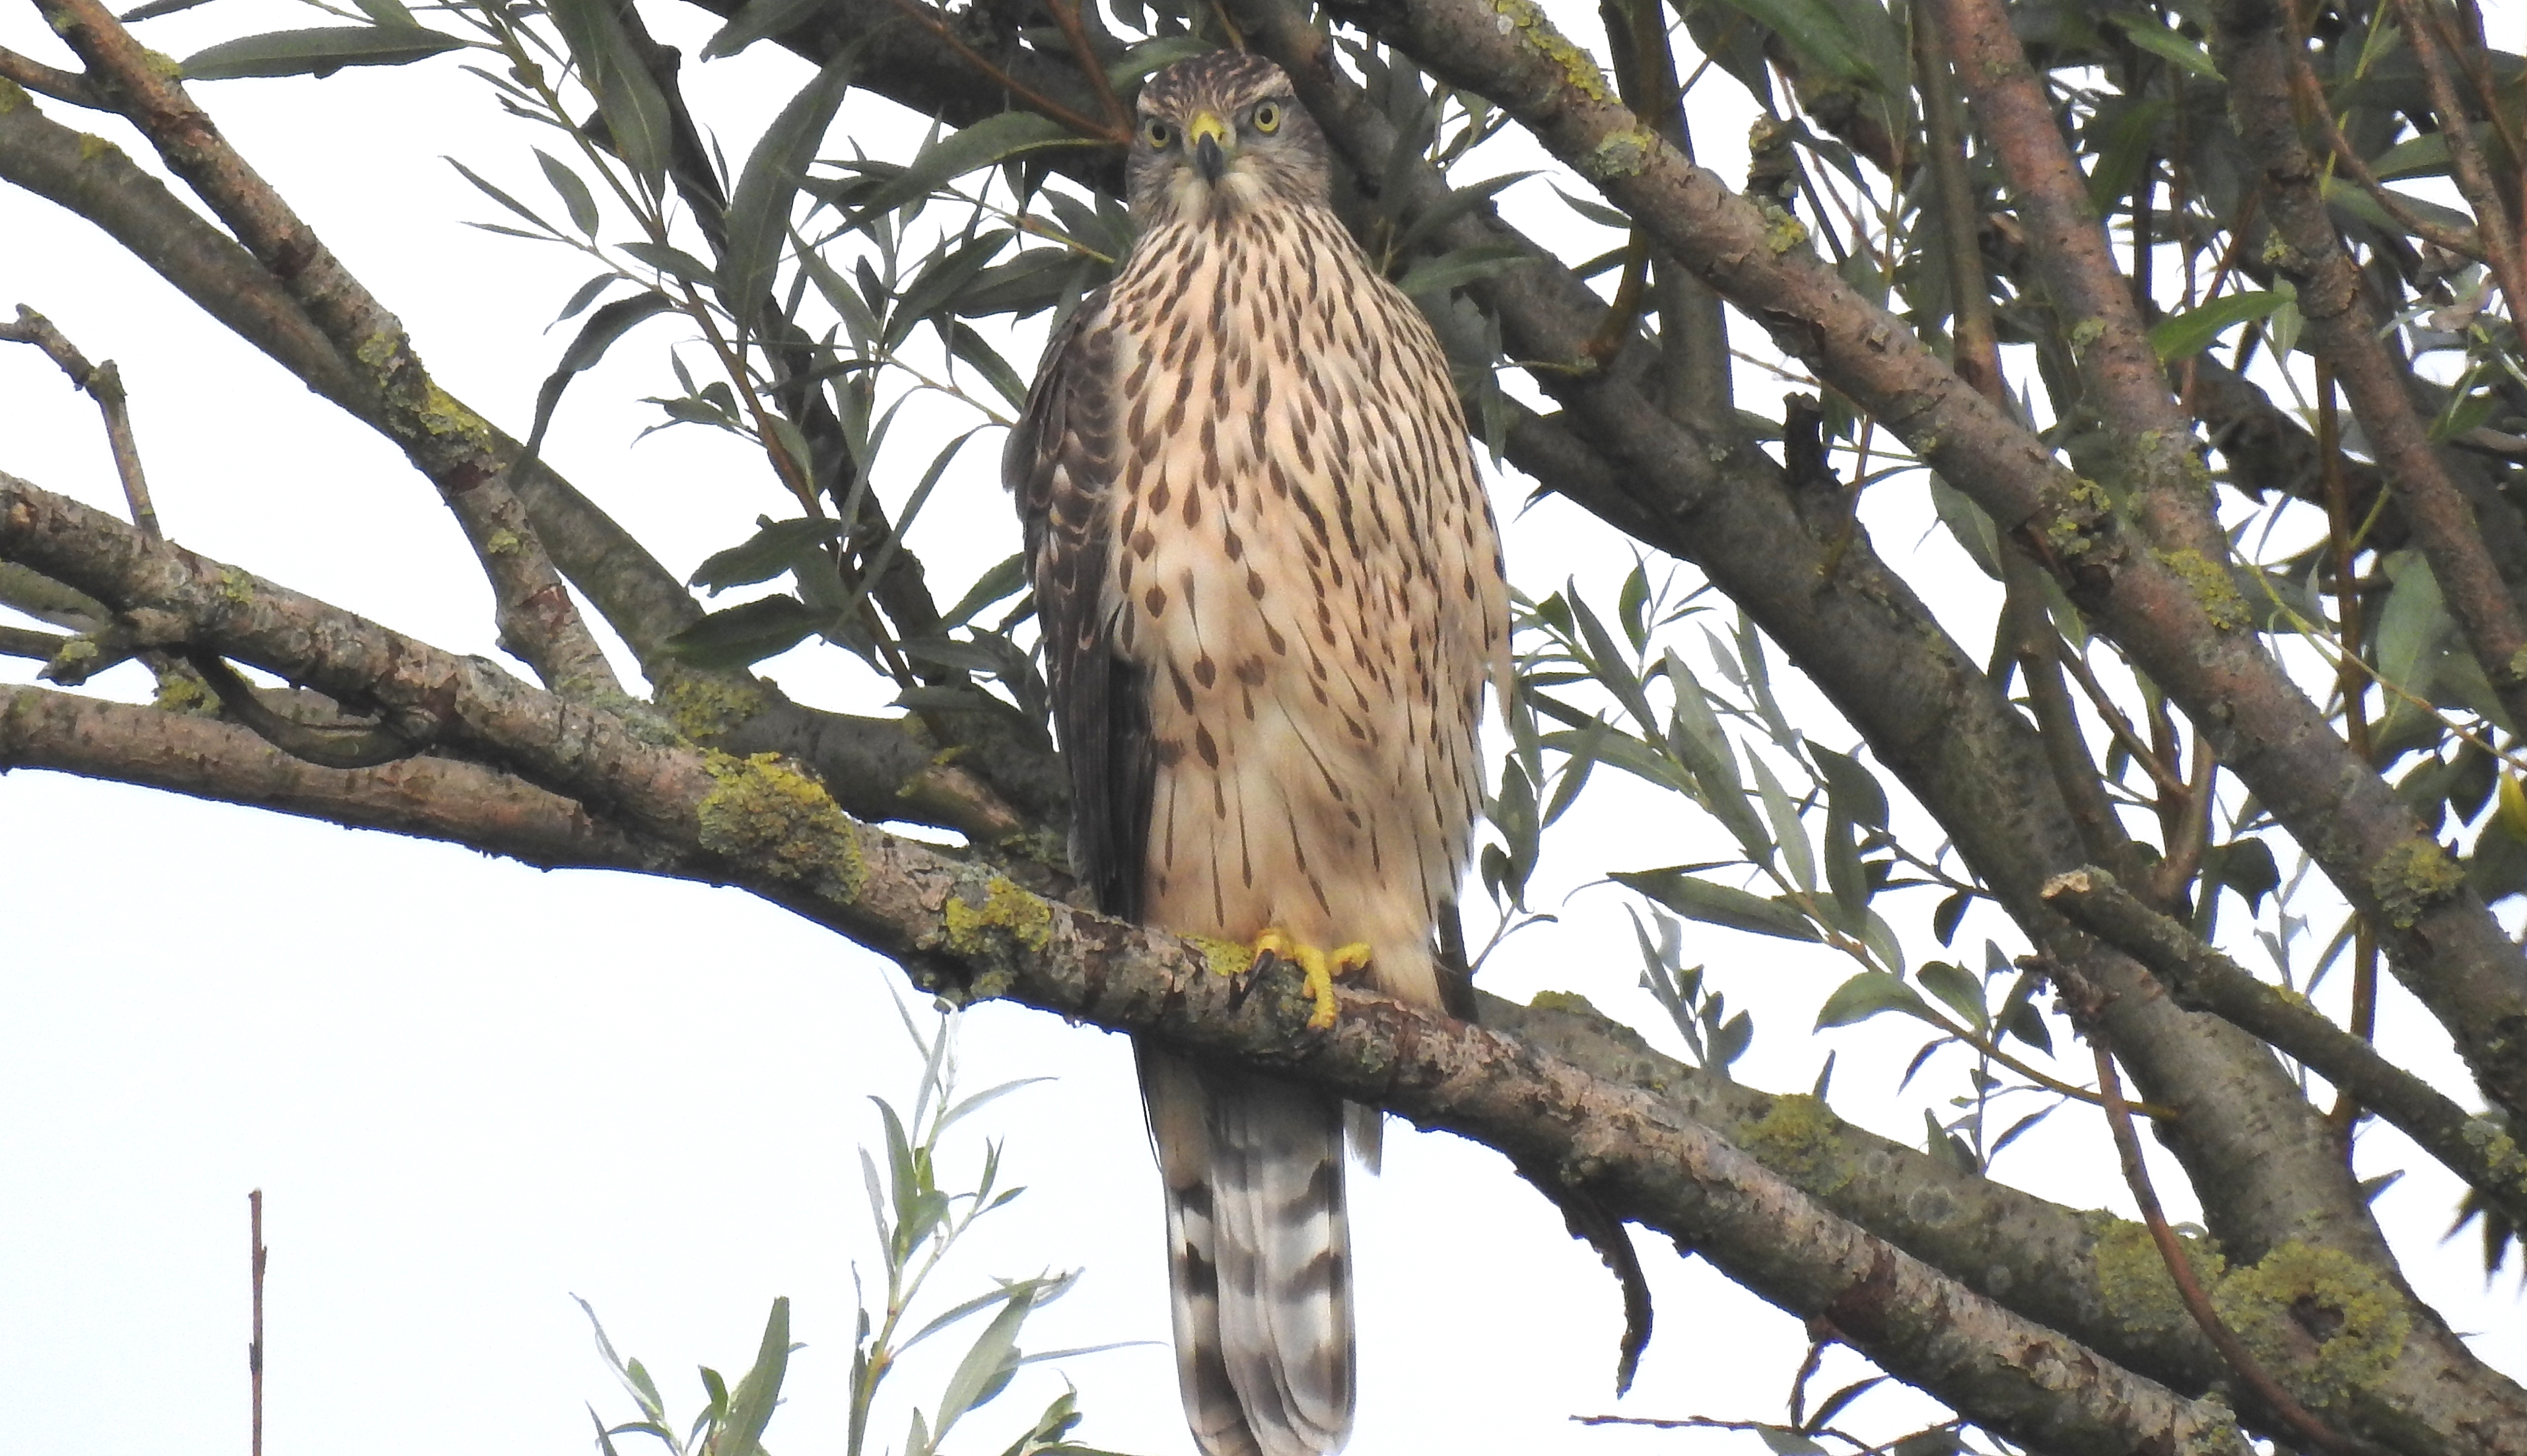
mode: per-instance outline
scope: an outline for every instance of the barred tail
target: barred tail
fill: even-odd
[[[1181,1390],[1193,1434],[1208,1456],[1318,1456],[1340,1450],[1353,1416],[1354,1353],[1343,1161],[1345,1105],[1332,1095],[1238,1069],[1206,1067],[1143,1043],[1138,1050],[1143,1095],[1164,1183],[1173,1321]]]

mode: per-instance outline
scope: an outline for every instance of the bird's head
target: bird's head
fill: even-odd
[[[1130,206],[1144,227],[1160,222],[1215,220],[1258,207],[1290,202],[1323,202],[1328,187],[1324,138],[1309,114],[1297,104],[1289,78],[1273,63],[1248,53],[1220,51],[1179,62],[1155,74],[1141,90],[1127,178]]]

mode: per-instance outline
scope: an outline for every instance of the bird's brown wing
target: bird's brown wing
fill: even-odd
[[[1105,591],[1113,529],[1107,496],[1115,476],[1118,434],[1114,411],[1113,337],[1106,325],[1106,289],[1087,294],[1050,342],[1022,416],[1008,438],[1002,470],[1021,514],[1057,730],[1072,787],[1071,867],[1092,889],[1101,910],[1126,919],[1140,919],[1156,761],[1150,721],[1148,673],[1118,652]]]

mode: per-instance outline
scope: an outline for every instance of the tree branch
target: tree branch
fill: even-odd
[[[2103,226],[2089,198],[2087,179],[2070,155],[2049,98],[1996,0],[1936,0],[1955,69],[2010,186],[2030,250],[2057,315],[2068,325],[2087,391],[2115,439],[2115,453],[2141,530],[2161,551],[2192,551],[2208,563],[2227,562],[2227,539],[2211,507],[2190,422],[2180,410],[2149,341],[2132,286],[2113,257]]]
[[[1633,120],[1579,50],[1524,6],[1512,19],[1478,0],[1371,0],[1338,7],[1449,81],[1496,100],[1731,301],[1766,324],[1779,342],[1902,437],[1927,463],[2045,555],[2067,590],[2212,739],[2220,759],[2273,810],[2349,902],[2381,918],[2398,970],[2460,1038],[2474,1072],[2496,1102],[2527,1118],[2527,963],[2410,810],[2367,764],[2359,762],[2253,635],[2251,614],[2221,566],[2192,549],[2161,551],[2126,529],[2099,489],[2073,476],[2044,444],[1956,377],[1897,319],[1860,297],[1806,247],[1795,221],[1766,216]],[[1711,473],[1671,457],[1652,471],[1677,485]]]
[[[2138,959],[2165,983],[2179,1005],[2218,1015],[2302,1063],[2408,1136],[2521,1227],[2527,1227],[2527,1160],[2497,1122],[2472,1115],[2299,1000],[2273,988],[2195,937],[2186,927],[2140,903],[2103,869],[2085,868],[2052,878],[2045,886],[2045,899],[2078,925]]]
[[[38,8],[178,175],[185,180],[304,308],[377,402],[387,432],[438,490],[460,523],[492,588],[502,641],[557,689],[572,696],[622,699],[622,690],[513,494],[489,427],[435,387],[399,324],[227,142],[210,120],[97,0],[37,0]]]
[[[74,387],[89,394],[97,403],[104,420],[110,454],[125,494],[131,521],[145,536],[158,537],[160,531],[130,423],[127,394],[114,361],[95,366],[43,315],[21,303],[14,323],[0,324],[0,338],[34,344],[66,373]]]
[[[0,769],[36,768],[130,784],[346,825],[450,842],[546,868],[605,868],[673,874],[684,862],[559,797],[482,765],[437,756],[409,757],[382,767],[347,772],[317,766],[269,746],[247,730],[207,717],[114,702],[33,687],[0,686]]]
[[[1471,1137],[1559,1175],[1614,1213],[1684,1239],[1750,1288],[1795,1313],[1828,1317],[1852,1344],[1895,1374],[1934,1387],[1979,1425],[2053,1451],[2117,1456],[2156,1444],[2244,1453],[2228,1421],[1986,1299],[1824,1209],[1728,1142],[1637,1090],[1608,1085],[1533,1048],[1418,1008],[1353,995],[1331,1034],[1307,1032],[1311,1003],[1295,975],[1271,970],[1255,990],[1212,971],[1207,948],[1037,898],[986,868],[847,820],[814,782],[776,763],[646,743],[621,721],[170,546],[143,542],[97,512],[0,475],[0,551],[116,603],[123,616],[305,680],[334,696],[433,721],[445,741],[591,807],[694,873],[738,884],[898,960],[928,989],[960,997],[999,996],[1307,1078]]]
[[[0,80],[13,82],[34,92],[72,104],[94,109],[106,109],[106,104],[81,74],[53,67],[7,49],[0,47]]]
[[[1026,853],[1057,862],[1068,788],[1050,752],[996,745],[985,780],[973,764],[942,765],[932,761],[941,749],[906,719],[861,719],[801,706],[747,673],[700,673],[664,652],[665,640],[702,615],[691,594],[629,533],[540,459],[509,478],[551,557],[633,648],[656,688],[658,705],[683,733],[740,754],[779,751],[814,766],[852,812],[873,820],[902,819],[964,831],[986,844],[1027,840]],[[384,410],[306,312],[254,259],[114,147],[52,122],[21,94],[14,106],[0,80],[0,177],[88,219],[211,314],[319,393],[384,431]],[[490,432],[498,458],[514,463],[524,451],[511,436]],[[0,593],[7,592],[9,567],[0,566]],[[459,400],[451,408],[476,419]]]
[[[2273,228],[2286,248],[2268,248],[2264,256],[2295,283],[2308,339],[2339,380],[2454,618],[2512,722],[2527,721],[2527,621],[2493,560],[2469,503],[2450,479],[2403,386],[2406,371],[2389,355],[2381,339],[2383,325],[2320,193],[2317,165],[2300,141],[2293,81],[2300,45],[2288,34],[2280,9],[2258,0],[2223,7],[2220,40],[2240,137],[2260,168]],[[2462,129],[2462,115],[2449,124]]]

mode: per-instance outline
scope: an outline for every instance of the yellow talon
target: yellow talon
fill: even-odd
[[[1304,990],[1315,1005],[1307,1026],[1314,1031],[1331,1028],[1338,1016],[1338,1004],[1334,989],[1334,978],[1360,970],[1368,964],[1371,958],[1369,945],[1359,941],[1343,945],[1330,954],[1300,942],[1283,930],[1273,928],[1264,931],[1253,944],[1259,962],[1267,955],[1302,968]]]

